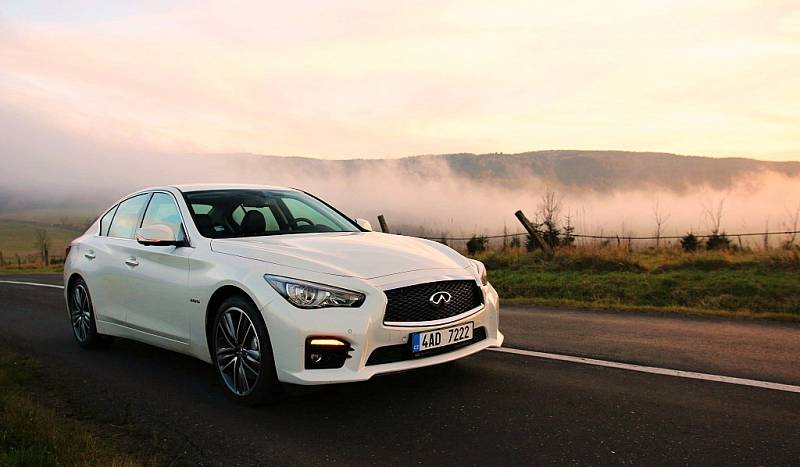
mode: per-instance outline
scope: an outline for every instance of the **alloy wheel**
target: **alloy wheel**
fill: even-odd
[[[76,338],[81,343],[86,342],[90,335],[91,325],[91,311],[89,299],[87,291],[83,284],[79,284],[72,289],[70,304],[70,313],[73,331]]]
[[[250,393],[255,387],[261,373],[261,357],[260,342],[254,324],[245,312],[236,306],[224,310],[217,321],[215,331],[216,365],[228,389],[238,396],[244,396]]]

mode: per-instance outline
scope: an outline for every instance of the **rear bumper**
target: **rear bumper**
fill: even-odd
[[[503,335],[499,331],[499,306],[497,294],[490,284],[481,288],[484,295],[484,306],[471,315],[461,317],[451,322],[422,326],[388,326],[383,323],[385,300],[365,303],[360,309],[332,309],[297,313],[297,309],[277,310],[273,307],[291,306],[280,302],[272,302],[269,312],[263,311],[270,333],[279,381],[295,384],[310,385],[365,381],[378,374],[391,373],[453,361],[473,354],[490,347],[500,347],[503,342]],[[397,349],[410,348],[409,337],[411,333],[449,327],[472,321],[476,336],[482,327],[486,338],[466,345],[455,345],[452,350],[444,348],[437,352],[414,357],[409,353],[396,354],[390,363],[380,363],[386,359],[369,359],[376,350],[390,348]],[[327,336],[346,341],[353,349],[342,367],[333,369],[305,369],[305,341],[310,336]]]

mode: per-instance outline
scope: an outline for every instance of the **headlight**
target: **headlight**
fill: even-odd
[[[364,302],[365,294],[348,290],[300,280],[270,275],[264,275],[264,279],[281,295],[288,301],[296,307],[308,309],[330,307],[358,307]]]
[[[475,260],[471,260],[475,266],[479,275],[481,284],[484,286],[488,284],[487,270],[482,262]]]

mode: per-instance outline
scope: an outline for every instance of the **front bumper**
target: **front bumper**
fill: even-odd
[[[358,309],[299,310],[284,301],[273,301],[268,306],[269,310],[262,310],[270,333],[278,378],[282,382],[306,385],[352,382],[368,380],[375,375],[396,372],[438,364],[462,358],[490,347],[500,347],[504,341],[499,329],[499,302],[497,293],[491,285],[481,287],[484,297],[484,306],[468,316],[462,316],[451,322],[420,326],[388,326],[382,322],[387,299],[381,294],[374,294]],[[396,349],[410,345],[408,338],[411,333],[453,326],[473,321],[475,333],[482,327],[486,337],[479,341],[449,349],[445,348],[436,353],[422,355],[388,363],[380,363],[381,359],[369,358],[376,350],[392,346]],[[341,368],[327,369],[305,369],[305,344],[308,336],[326,336],[346,341],[353,349]]]

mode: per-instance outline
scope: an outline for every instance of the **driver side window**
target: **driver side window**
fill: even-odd
[[[164,225],[170,228],[178,241],[183,241],[185,237],[180,214],[177,206],[172,196],[166,193],[158,192],[154,193],[145,213],[142,223],[142,227],[159,224]]]

